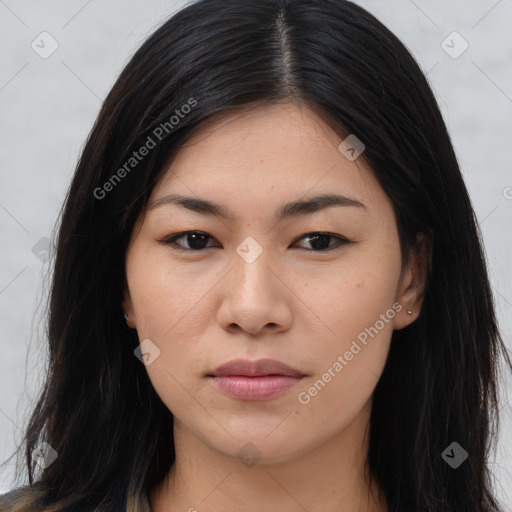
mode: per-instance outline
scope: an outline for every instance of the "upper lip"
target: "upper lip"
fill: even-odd
[[[279,375],[298,377],[303,377],[304,375],[299,371],[279,361],[271,359],[260,359],[255,361],[251,361],[242,359],[235,359],[227,362],[214,369],[210,375],[217,376],[235,375],[242,376],[256,376]]]

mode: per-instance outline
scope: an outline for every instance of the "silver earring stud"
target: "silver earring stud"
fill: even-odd
[[[412,311],[411,310],[407,310],[408,315],[409,314],[412,314]]]

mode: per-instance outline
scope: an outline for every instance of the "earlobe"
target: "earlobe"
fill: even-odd
[[[121,308],[121,310],[127,325],[132,328],[135,328],[136,325],[134,321],[133,308],[131,300],[129,296],[128,292],[125,291],[125,296]]]
[[[397,300],[404,308],[396,315],[394,323],[394,329],[399,330],[409,325],[417,319],[420,313],[427,286],[431,271],[432,250],[433,244],[431,236],[423,232],[416,235],[416,244],[411,255],[408,265],[404,272],[398,292]]]
[[[405,308],[407,307],[403,307],[401,311],[397,314],[394,320],[393,326],[394,330],[399,330],[413,323],[419,315],[420,310]]]

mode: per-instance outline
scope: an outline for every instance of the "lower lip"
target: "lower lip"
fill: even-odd
[[[221,376],[213,377],[212,381],[222,392],[231,397],[236,399],[250,401],[262,401],[271,399],[285,392],[297,384],[302,378],[298,377],[279,375],[270,375],[257,377],[239,376],[229,376]]]

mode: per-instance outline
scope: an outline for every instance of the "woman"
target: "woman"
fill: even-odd
[[[442,116],[423,74],[403,44],[367,11],[345,0],[199,0],[174,15],[145,42],[124,69],[105,102],[81,156],[62,213],[51,294],[48,334],[51,364],[46,384],[26,431],[25,452],[30,484],[6,494],[2,510],[103,511],[299,511],[498,511],[485,460],[496,434],[498,357],[512,365],[499,334],[488,277],[474,214]]]

